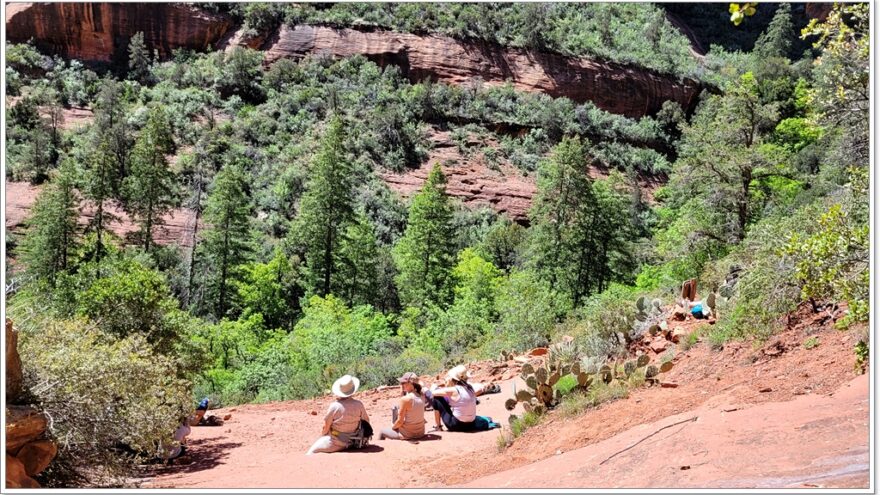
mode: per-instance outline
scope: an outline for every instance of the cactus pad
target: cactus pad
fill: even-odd
[[[522,374],[525,376],[532,374],[535,372],[534,367],[529,363],[524,363],[522,367]]]
[[[545,384],[541,384],[537,390],[537,394],[536,396],[541,403],[545,404],[549,404],[553,402],[553,390],[550,386]]]
[[[525,390],[519,390],[516,394],[516,400],[520,402],[526,402],[531,400],[534,396],[533,394]]]
[[[548,379],[548,374],[547,369],[543,368],[538,368],[535,372],[535,377],[537,380],[538,384],[546,384]]]
[[[671,361],[667,361],[660,366],[659,371],[661,373],[665,373],[669,371],[673,368],[673,364]]]
[[[627,361],[624,365],[624,373],[626,377],[627,377],[631,376],[636,369],[637,365],[636,361]]]
[[[647,365],[648,365],[650,358],[645,354],[641,354],[637,359],[637,367],[643,367]]]
[[[533,390],[537,389],[539,383],[535,376],[536,375],[529,375],[526,379],[526,385]]]
[[[513,410],[516,406],[517,402],[517,400],[512,398],[511,399],[507,399],[505,402],[505,408],[509,411]]]
[[[652,378],[656,376],[659,372],[659,370],[655,365],[651,365],[646,368],[645,375],[646,378]]]
[[[642,312],[646,310],[647,308],[646,301],[644,296],[640,296],[636,302],[636,306],[639,311]]]
[[[557,383],[561,376],[559,372],[555,372],[549,377],[548,382],[549,386],[553,386]]]
[[[579,362],[576,362],[571,365],[570,369],[570,373],[574,375],[579,375],[581,371],[581,367]]]

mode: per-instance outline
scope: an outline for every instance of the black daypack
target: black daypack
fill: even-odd
[[[359,425],[358,430],[348,436],[349,448],[358,449],[366,447],[369,443],[373,435],[373,429],[370,423],[362,419]]]

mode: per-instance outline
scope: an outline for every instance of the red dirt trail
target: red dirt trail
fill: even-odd
[[[869,484],[869,375],[855,373],[853,347],[858,334],[833,330],[827,317],[800,312],[795,324],[760,347],[736,342],[717,352],[703,342],[688,350],[676,349],[675,368],[663,378],[676,388],[640,388],[626,398],[606,403],[573,418],[564,418],[556,410],[502,452],[497,449],[499,430],[471,434],[442,432],[417,443],[375,439],[368,451],[303,455],[320,431],[321,417],[331,398],[242,406],[211,412],[233,416],[223,427],[193,427],[188,464],[160,468],[141,484],[145,487],[204,488],[401,488],[456,487],[566,488],[583,487],[779,488],[790,487],[867,488]],[[482,396],[478,414],[489,415],[508,427],[503,403],[510,394],[520,363],[477,363],[476,376],[481,382],[491,378],[502,384],[502,394]],[[359,392],[376,430],[390,425],[390,410],[397,396],[396,390]],[[817,337],[819,345],[808,350],[802,343],[809,337]]]

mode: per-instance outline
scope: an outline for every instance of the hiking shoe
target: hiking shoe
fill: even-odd
[[[501,387],[497,384],[493,384],[488,387],[487,388],[484,393],[492,394],[501,392]]]

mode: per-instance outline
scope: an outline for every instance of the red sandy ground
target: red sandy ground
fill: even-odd
[[[417,443],[374,439],[374,446],[365,451],[307,456],[303,454],[319,433],[322,415],[330,398],[246,406],[211,412],[233,416],[223,427],[194,427],[188,464],[159,469],[143,486],[189,488],[336,487],[340,488],[509,487],[538,488],[611,487],[838,487],[867,488],[869,483],[869,376],[855,373],[853,348],[857,333],[833,330],[827,318],[801,307],[793,326],[760,348],[746,343],[732,343],[719,352],[702,343],[675,356],[676,366],[663,380],[677,384],[677,388],[640,388],[624,399],[602,405],[570,420],[554,412],[500,454],[497,445],[498,431],[466,434],[443,432]],[[478,411],[507,425],[503,403],[510,395],[519,363],[478,363],[477,380],[496,379],[502,384],[502,394],[483,396]],[[359,393],[376,428],[388,426],[396,390]],[[820,345],[808,350],[802,344],[809,336],[817,336]]]

